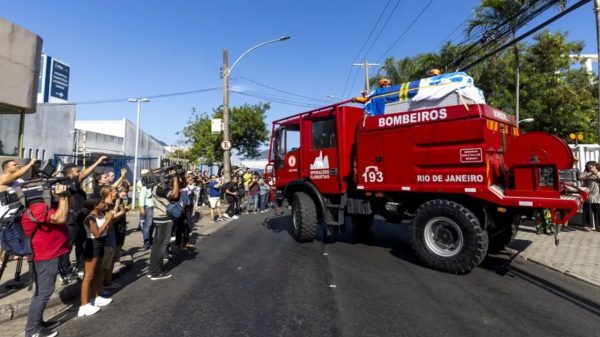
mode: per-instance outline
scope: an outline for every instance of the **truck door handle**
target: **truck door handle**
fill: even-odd
[[[330,171],[330,175],[337,175],[338,173],[338,169],[336,168],[331,168]]]
[[[382,161],[382,157],[380,156],[376,156],[375,158],[375,162],[379,162],[378,163]]]

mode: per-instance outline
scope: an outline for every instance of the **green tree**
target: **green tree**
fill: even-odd
[[[476,28],[483,28],[486,30],[490,30],[503,24],[508,23],[511,32],[510,36],[511,40],[515,38],[517,29],[519,25],[519,16],[529,4],[532,0],[482,0],[480,4],[475,11],[475,17],[469,23],[466,29],[467,35],[471,35]],[[515,76],[514,82],[515,89],[514,112],[519,120],[520,100],[520,68],[519,45],[513,45]],[[507,42],[505,41],[497,41],[500,43]]]
[[[569,54],[580,54],[583,49],[583,42],[566,42],[567,33],[558,33],[542,32],[534,38],[535,43],[528,47],[523,55],[523,116],[535,118],[534,123],[525,128],[547,131],[555,134],[564,139],[571,132],[583,132],[587,141],[597,141],[595,132],[597,104],[597,84],[584,68],[575,69],[570,66]]]
[[[371,84],[376,84],[380,78],[386,77],[396,84],[403,83],[419,79],[424,77],[428,70],[436,68],[447,70],[452,70],[453,64],[460,54],[461,48],[450,43],[445,43],[442,47],[439,53],[422,53],[412,57],[405,57],[397,61],[392,57],[387,58],[375,77],[370,79]]]
[[[249,157],[255,157],[259,155],[259,149],[268,139],[269,132],[265,123],[266,112],[271,106],[267,103],[261,103],[253,105],[245,104],[239,107],[230,107],[230,113],[231,121],[230,126],[230,130],[232,141],[232,149],[236,150],[238,155]],[[200,159],[202,163],[221,163],[222,159],[222,151],[220,145],[222,138],[222,134],[212,134],[211,129],[211,118],[222,118],[222,107],[213,110],[212,115],[204,114],[193,114],[184,128],[182,133],[186,139],[186,143],[190,145],[189,152],[189,156]]]

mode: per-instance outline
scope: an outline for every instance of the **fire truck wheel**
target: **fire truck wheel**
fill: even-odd
[[[293,231],[295,239],[299,242],[309,242],[314,240],[317,235],[317,225],[318,221],[317,214],[317,210],[314,202],[309,195],[303,192],[296,192],[293,197],[292,204],[292,211]]]
[[[363,236],[367,235],[370,231],[374,221],[374,213],[367,215],[352,215],[351,217],[354,230],[355,234],[359,236]]]
[[[479,265],[486,255],[488,248],[488,236],[486,231],[481,228],[479,221],[473,212],[456,202],[447,200],[431,200],[420,206],[413,221],[412,230],[412,247],[423,263],[435,269],[454,274],[466,274]]]

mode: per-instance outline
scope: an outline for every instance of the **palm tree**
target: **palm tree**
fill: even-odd
[[[466,30],[466,34],[470,36],[475,29],[480,27],[489,30],[504,24],[508,24],[511,34],[510,38],[514,40],[519,24],[519,14],[523,12],[525,8],[529,6],[531,2],[536,0],[481,0],[480,4],[475,11],[475,17],[469,23]],[[515,61],[515,115],[518,122],[519,119],[519,100],[520,78],[520,68],[519,49],[516,43],[513,47]]]

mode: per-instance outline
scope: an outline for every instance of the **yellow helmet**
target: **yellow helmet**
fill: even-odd
[[[381,87],[385,85],[391,85],[391,81],[389,79],[385,78],[381,78],[378,82],[378,85]]]
[[[426,75],[429,76],[436,76],[441,74],[441,71],[439,69],[435,68],[430,70],[428,70]]]

